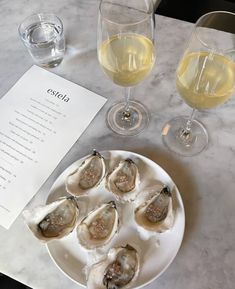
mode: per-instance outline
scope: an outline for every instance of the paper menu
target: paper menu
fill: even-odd
[[[87,127],[96,114],[106,102],[106,99],[90,91],[41,68],[33,65],[8,92],[0,101],[0,216],[0,225],[8,229],[28,202],[35,194],[53,171],[60,161]]]

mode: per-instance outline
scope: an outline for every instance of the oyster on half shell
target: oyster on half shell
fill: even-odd
[[[23,212],[24,217],[27,224],[29,228],[37,238],[43,241],[47,241],[61,238],[69,234],[75,227],[78,221],[79,211],[78,207],[77,202],[74,197],[63,197],[54,202],[44,206],[37,207],[32,210],[27,210]]]
[[[134,200],[138,192],[139,179],[139,175],[138,168],[134,161],[130,159],[126,159],[126,160],[121,161],[117,167],[107,176],[106,184],[106,188],[113,193],[114,193],[117,198],[121,201],[125,201],[129,202]]]
[[[121,247],[111,248],[108,253],[105,259],[93,265],[92,266],[89,272],[87,280],[87,289],[120,289],[133,288],[132,286],[134,282],[138,275],[140,266],[139,257],[137,250],[132,246],[127,244],[125,247]]]
[[[84,160],[80,167],[79,167],[74,171],[67,177],[65,182],[66,190],[71,194],[76,196],[81,195],[86,193],[100,184],[105,175],[106,169],[104,159],[95,149],[93,153],[93,154]]]
[[[135,209],[135,221],[146,230],[153,231],[161,233],[169,229],[173,226],[174,217],[173,213],[172,200],[172,195],[170,189],[166,186],[159,190],[146,194],[144,203]]]
[[[109,201],[111,202],[101,205],[99,208],[92,211],[81,221],[77,228],[77,233],[78,239],[80,244],[87,249],[93,249],[104,245],[108,243],[114,236],[118,229],[119,218],[115,202],[113,201]]]

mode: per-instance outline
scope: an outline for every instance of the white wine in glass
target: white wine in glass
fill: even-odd
[[[154,32],[154,23],[153,6],[151,0],[142,1],[138,0],[122,1],[124,0],[114,0],[108,1],[102,0],[100,6],[98,29],[97,45],[98,59],[103,70],[108,77],[116,84],[124,88],[125,101],[117,103],[108,110],[107,117],[107,123],[111,130],[121,135],[131,136],[140,133],[147,125],[149,121],[148,111],[142,103],[130,100],[130,96],[131,88],[145,79],[152,69],[155,61]]]
[[[208,133],[202,123],[194,119],[195,109],[210,109],[222,104],[230,98],[235,90],[235,14],[229,12],[215,11],[204,15],[196,22],[192,36],[178,66],[176,74],[176,84],[178,92],[186,103],[193,108],[193,112],[189,118],[183,117],[177,117],[166,123],[162,130],[163,143],[172,151],[184,156],[191,156],[199,153],[208,145]]]
[[[104,71],[115,84],[126,87],[133,86],[141,82],[152,69],[154,62],[154,47],[152,42],[146,37],[142,35],[134,34],[124,34],[120,36],[116,35],[103,42],[98,52],[99,61]]]
[[[193,108],[200,109],[208,109],[224,103],[232,94],[234,90],[235,74],[235,68],[233,60],[223,55],[215,54],[210,54],[210,52],[204,51],[196,52],[188,53],[182,60],[177,71],[176,79],[176,83],[178,91],[187,104]]]

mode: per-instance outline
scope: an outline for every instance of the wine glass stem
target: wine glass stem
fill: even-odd
[[[131,91],[131,87],[125,87],[124,90],[125,106],[124,105],[123,116],[123,120],[129,121],[127,120],[129,120],[131,116],[129,104],[130,100]]]
[[[196,111],[196,109],[193,109],[189,118],[186,124],[186,126],[185,131],[186,131],[190,132],[191,130],[192,122],[194,118]]]
[[[193,109],[191,114],[189,118],[186,123],[186,126],[183,128],[182,129],[180,133],[180,139],[181,139],[183,143],[188,144],[190,144],[192,141],[192,132],[191,130],[192,122],[194,118],[196,111],[196,109]]]

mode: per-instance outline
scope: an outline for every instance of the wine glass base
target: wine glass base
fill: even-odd
[[[147,126],[149,123],[149,115],[148,111],[145,106],[141,103],[137,101],[130,101],[129,104],[129,108],[130,116],[127,117],[124,113],[125,104],[124,102],[120,102],[113,105],[108,111],[106,117],[106,122],[108,127],[114,132],[120,135],[127,136],[132,136],[137,135],[143,131]]]
[[[186,117],[176,117],[165,124],[162,130],[162,138],[163,142],[168,149],[173,152],[183,156],[191,156],[196,155],[203,151],[206,147],[208,143],[208,134],[206,129],[203,124],[196,120],[192,120],[191,128],[190,133],[185,132],[184,127],[185,129],[188,118]]]

